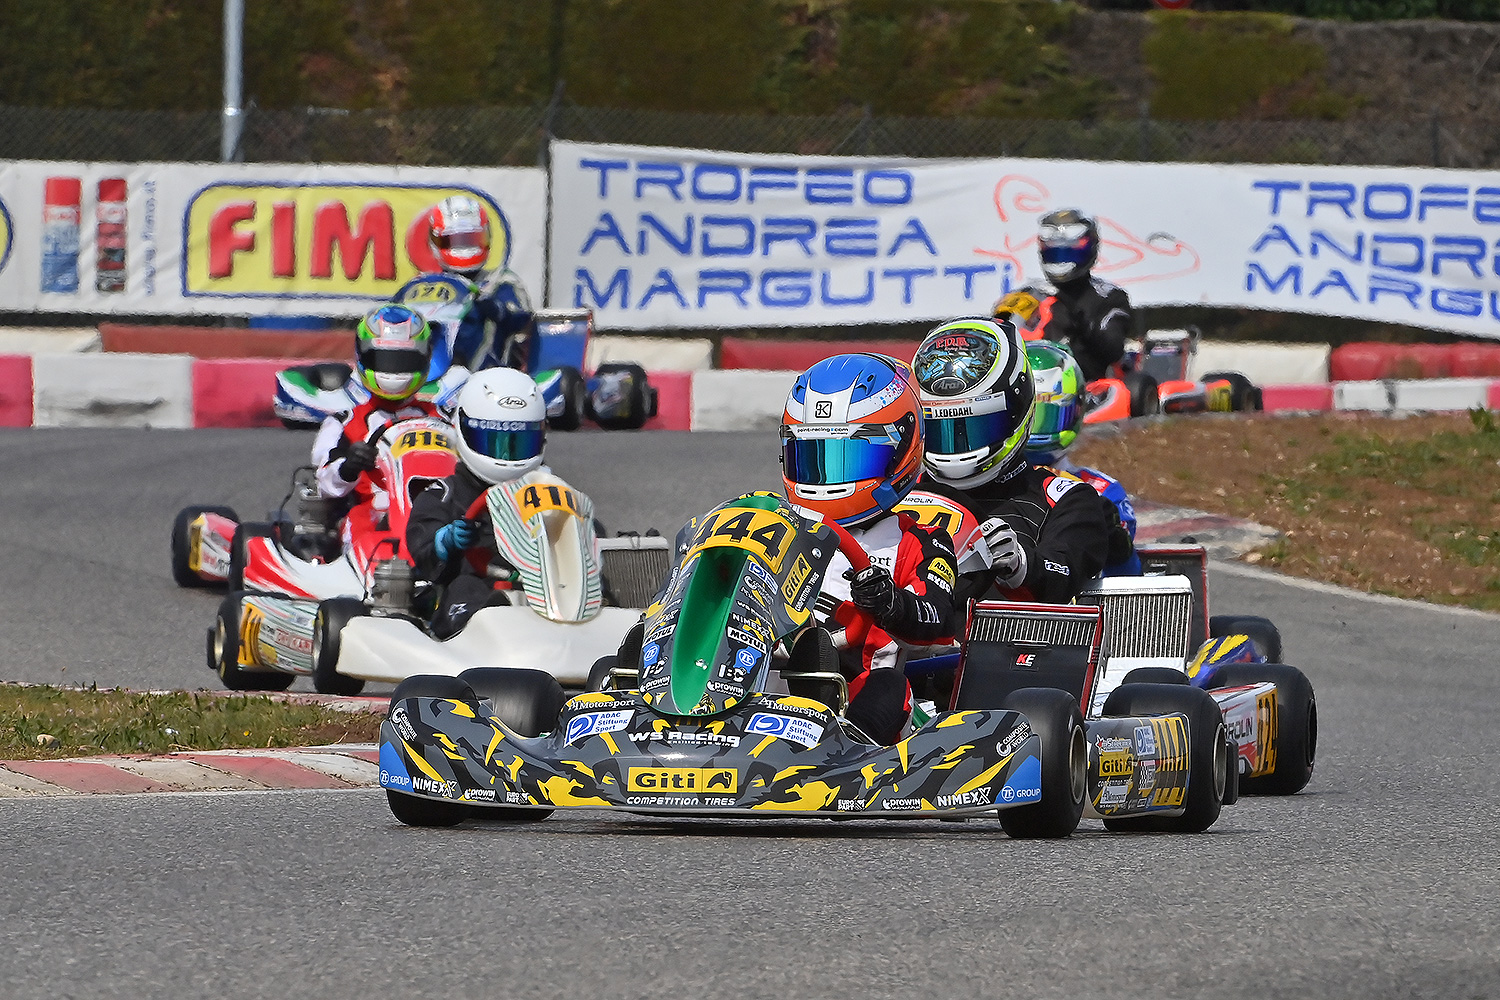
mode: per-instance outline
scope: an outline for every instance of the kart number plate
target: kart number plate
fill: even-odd
[[[555,485],[530,486],[516,494],[516,504],[522,520],[526,521],[543,512],[557,510],[579,517],[580,503],[575,493],[567,487]]]
[[[745,550],[765,563],[773,573],[779,573],[788,542],[795,537],[796,532],[790,522],[776,512],[742,508],[728,508],[718,512],[701,525],[685,558],[684,562],[706,549],[718,547],[730,547]]]
[[[402,433],[391,447],[392,458],[399,458],[409,452],[416,451],[438,451],[451,453],[455,450],[449,437],[440,431],[428,430],[413,430]]]

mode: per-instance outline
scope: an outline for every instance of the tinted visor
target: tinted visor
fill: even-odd
[[[384,374],[399,374],[426,373],[431,356],[426,352],[414,349],[371,348],[359,351],[359,364],[366,370]]]
[[[898,445],[885,441],[875,441],[864,438],[823,438],[801,439],[790,437],[783,440],[783,470],[787,481],[807,485],[831,485],[885,477],[892,468],[898,452]]]
[[[1078,397],[1073,396],[1066,402],[1039,402],[1035,407],[1030,434],[1033,439],[1041,437],[1051,438],[1065,431],[1073,430],[1078,420],[1079,402]]]
[[[525,461],[541,455],[545,437],[544,422],[479,420],[460,416],[460,432],[468,447],[482,456],[501,461]]]
[[[1040,255],[1044,264],[1063,264],[1082,265],[1087,263],[1092,248],[1088,241],[1081,241],[1074,244],[1059,246],[1049,246],[1044,244],[1041,248]]]
[[[1015,432],[1014,421],[1006,410],[984,414],[942,419],[927,417],[925,436],[927,451],[941,455],[964,454],[1004,442]]]
[[[483,231],[466,231],[436,235],[435,241],[439,248],[445,250],[487,249],[489,244],[488,234]]]

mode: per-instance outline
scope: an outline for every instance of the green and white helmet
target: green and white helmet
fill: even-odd
[[[424,318],[406,306],[388,303],[373,310],[361,320],[356,333],[356,362],[358,375],[367,389],[377,397],[395,401],[404,400],[416,394],[426,381],[433,350],[431,327]]]
[[[1086,386],[1080,366],[1066,348],[1051,341],[1034,341],[1027,344],[1027,355],[1031,366],[1035,390],[1035,410],[1026,449],[1027,459],[1035,464],[1050,465],[1058,461],[1075,441],[1083,423]]]

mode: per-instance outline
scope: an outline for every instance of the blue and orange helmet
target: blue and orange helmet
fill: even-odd
[[[786,403],[781,427],[783,476],[789,500],[849,528],[889,514],[914,486],[922,470],[923,417],[908,366],[894,358],[873,354],[849,354],[822,360],[797,378]]]

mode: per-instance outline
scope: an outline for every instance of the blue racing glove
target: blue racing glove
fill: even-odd
[[[479,533],[477,524],[469,519],[457,519],[439,529],[434,539],[435,551],[440,560],[445,561],[469,548],[477,541]]]

